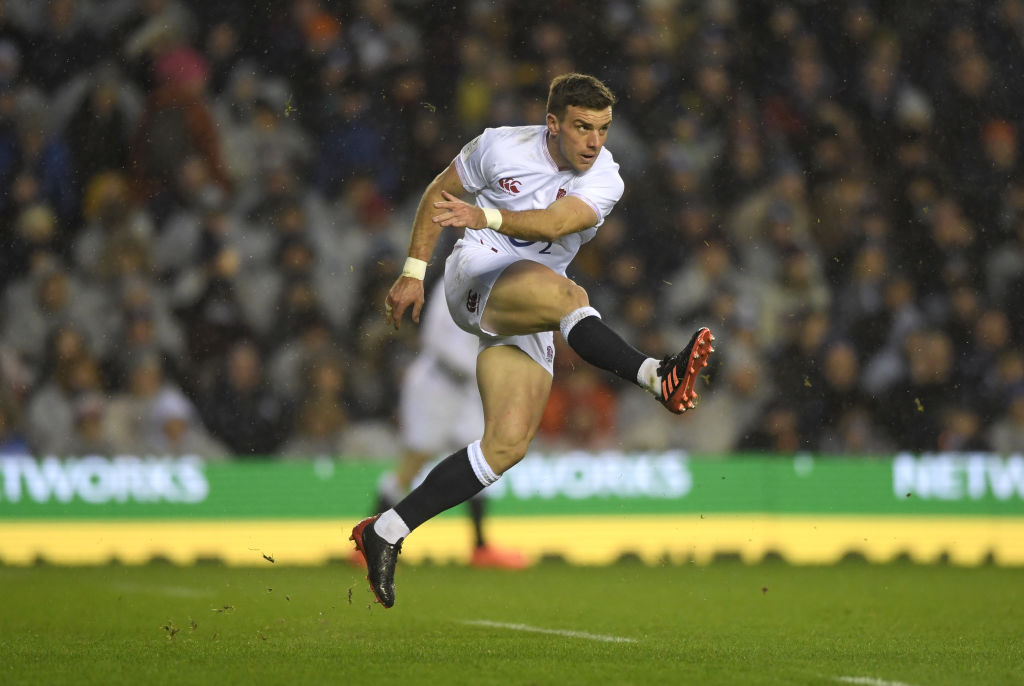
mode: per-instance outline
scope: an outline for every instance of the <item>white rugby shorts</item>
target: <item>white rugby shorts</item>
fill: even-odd
[[[474,377],[460,377],[428,355],[421,355],[410,365],[403,380],[399,406],[399,421],[402,446],[414,451],[438,455],[451,453],[481,438],[484,430],[484,416],[478,388]]]
[[[554,342],[552,331],[513,336],[500,336],[481,327],[481,318],[493,285],[507,267],[524,258],[516,255],[498,252],[488,246],[475,244],[465,239],[460,239],[447,259],[444,274],[445,293],[451,315],[458,326],[466,331],[477,335],[480,340],[480,350],[501,345],[510,345],[518,347],[551,374],[553,374]]]

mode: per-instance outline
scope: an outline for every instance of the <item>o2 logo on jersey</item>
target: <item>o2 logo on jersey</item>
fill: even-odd
[[[557,191],[556,198],[556,200],[560,199],[566,196],[567,192],[565,189],[561,188]]]
[[[534,245],[538,241],[529,241],[508,237],[509,242],[514,246],[518,248]],[[550,249],[554,242],[547,242],[539,251],[540,254],[551,254]]]
[[[479,300],[479,294],[471,290],[469,290],[466,305],[467,310],[471,313],[476,313],[478,308]]]
[[[512,177],[507,177],[499,180],[498,184],[502,189],[511,194],[520,194],[520,189],[521,181]]]

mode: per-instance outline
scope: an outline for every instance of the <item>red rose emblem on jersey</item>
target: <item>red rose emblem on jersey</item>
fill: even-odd
[[[566,196],[567,192],[565,189],[561,188],[557,191],[556,198],[556,200],[560,199]]]
[[[521,182],[517,179],[512,177],[507,177],[499,180],[498,184],[502,189],[511,194],[519,194]]]

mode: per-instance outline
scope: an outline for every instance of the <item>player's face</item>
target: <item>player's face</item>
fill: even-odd
[[[596,160],[605,142],[612,119],[612,107],[599,110],[592,110],[570,105],[561,121],[552,114],[547,115],[547,125],[549,133],[548,146],[550,153],[560,169],[572,169],[581,173],[590,169]]]

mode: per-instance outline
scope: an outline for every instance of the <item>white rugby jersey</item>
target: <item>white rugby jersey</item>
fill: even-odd
[[[591,168],[581,174],[572,169],[560,171],[548,150],[546,142],[547,127],[543,125],[489,128],[465,146],[454,161],[463,187],[475,196],[477,206],[515,211],[545,209],[559,198],[568,195],[579,197],[593,209],[599,219],[594,226],[551,242],[516,239],[486,228],[465,230],[465,239],[489,246],[500,252],[516,254],[523,258],[542,263],[563,275],[582,244],[590,240],[623,193],[624,185],[610,151],[603,147]]]
[[[468,379],[474,379],[476,371],[476,360],[479,349],[479,341],[478,337],[461,329],[454,321],[449,311],[444,291],[443,279],[439,279],[428,298],[421,317],[421,353],[432,357],[434,361],[457,372]]]

